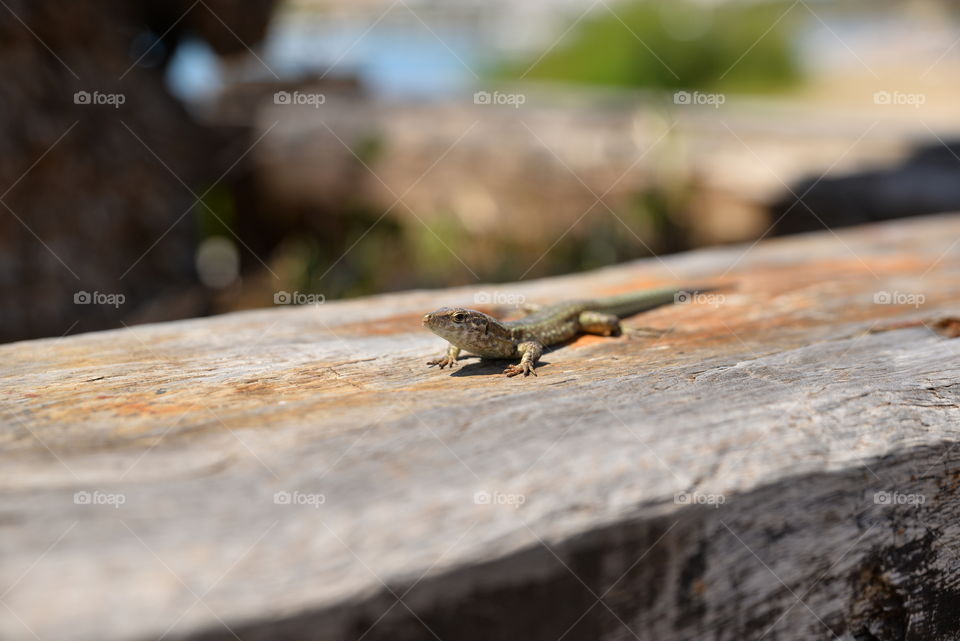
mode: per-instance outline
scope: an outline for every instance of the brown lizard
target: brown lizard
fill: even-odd
[[[484,358],[509,359],[520,358],[519,364],[510,364],[503,373],[508,376],[536,374],[535,365],[546,347],[563,342],[583,333],[611,336],[621,334],[620,319],[667,303],[682,302],[701,290],[686,291],[673,288],[661,288],[596,299],[566,301],[541,308],[525,317],[512,321],[500,321],[485,313],[465,308],[441,308],[422,317],[424,326],[450,343],[447,352],[442,356],[427,363],[442,368],[454,365],[462,349]]]

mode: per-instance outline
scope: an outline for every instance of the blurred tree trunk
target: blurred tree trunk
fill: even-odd
[[[8,0],[0,10],[0,202],[0,295],[5,303],[0,310],[0,340],[6,341],[111,327],[146,317],[157,320],[204,313],[209,296],[196,279],[193,263],[197,234],[195,201],[241,153],[248,141],[229,140],[196,123],[164,86],[163,70],[183,34],[191,31],[223,55],[243,51],[263,38],[274,1],[247,2],[210,0],[194,5],[186,2],[86,0]],[[123,304],[99,303],[94,293],[123,296]]]

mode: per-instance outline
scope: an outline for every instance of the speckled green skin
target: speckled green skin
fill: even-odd
[[[427,364],[452,367],[461,349],[486,358],[521,358],[520,365],[511,365],[505,372],[509,377],[518,374],[536,374],[533,366],[545,347],[564,342],[582,333],[613,335],[620,334],[619,318],[672,302],[681,290],[673,288],[663,288],[604,298],[566,301],[540,309],[521,319],[503,322],[481,312],[464,308],[442,308],[424,316],[423,325],[451,343],[446,355]]]

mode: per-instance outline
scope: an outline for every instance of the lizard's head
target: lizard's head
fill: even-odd
[[[424,316],[422,322],[424,327],[453,344],[469,351],[480,352],[498,338],[491,333],[498,323],[495,319],[479,311],[462,308],[448,308],[444,307]]]
[[[449,308],[445,307],[424,315],[422,324],[436,334],[456,344],[455,338],[467,335],[480,335],[485,334],[493,318],[479,311],[462,308]]]

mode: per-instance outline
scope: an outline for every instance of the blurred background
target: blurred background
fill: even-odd
[[[520,280],[593,268],[640,257],[960,208],[957,77],[960,66],[960,3],[942,1],[488,0],[2,0],[0,17],[0,341],[10,341],[276,305],[308,303],[403,289]]]

